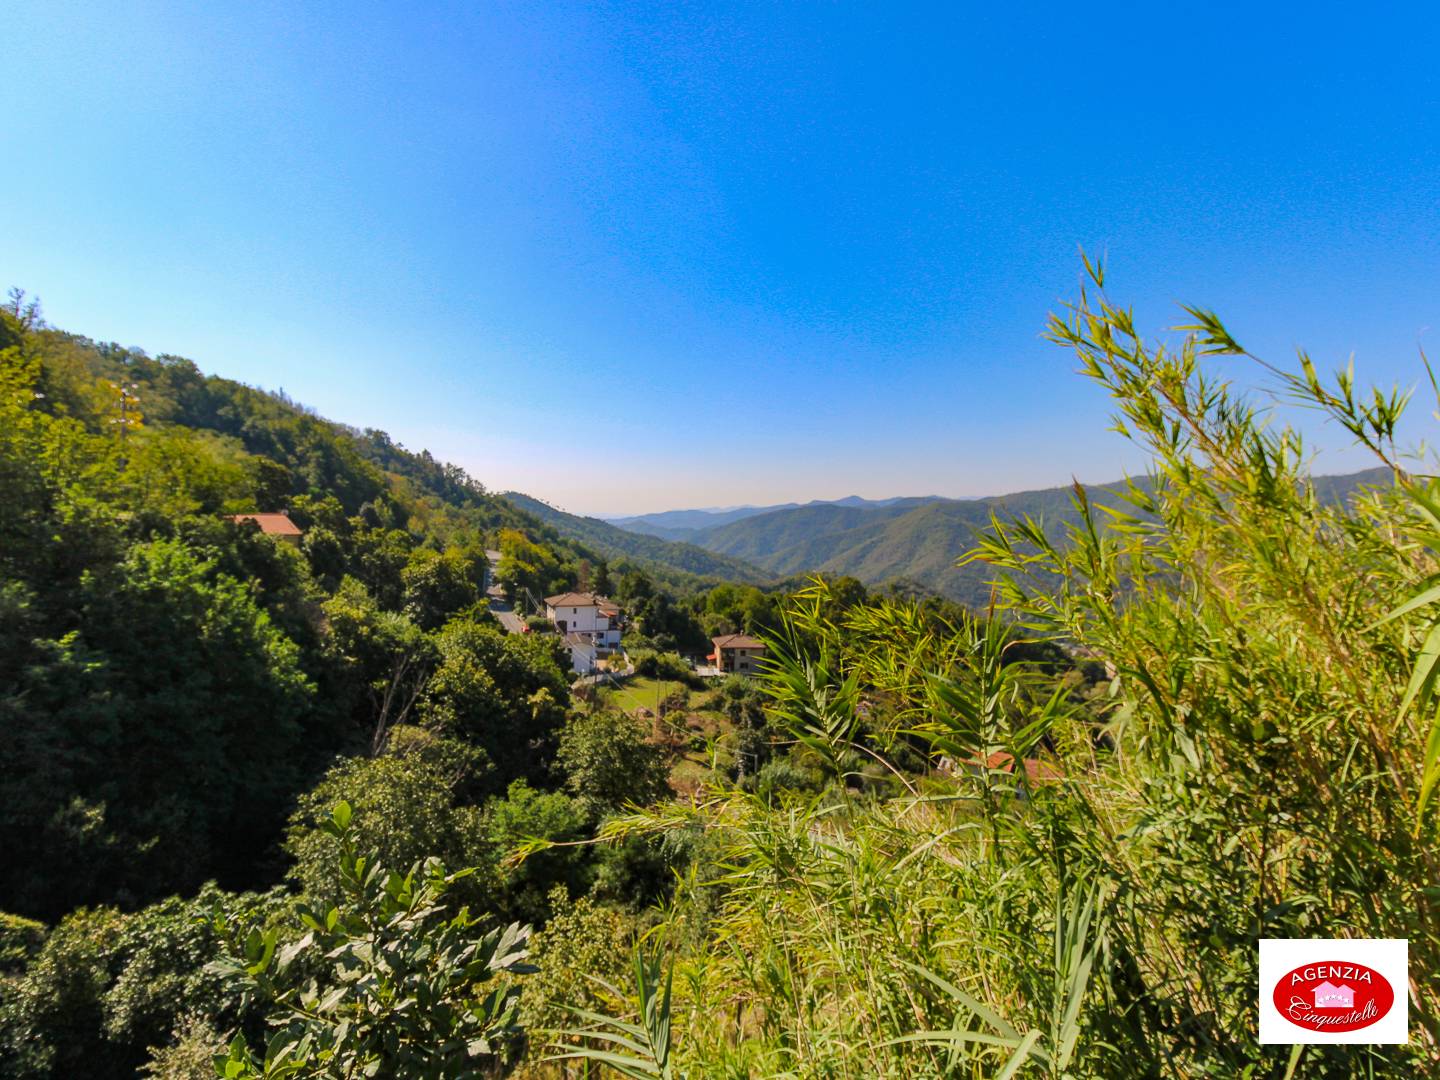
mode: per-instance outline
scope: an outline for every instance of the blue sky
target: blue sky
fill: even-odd
[[[577,512],[615,512],[859,495],[971,495],[1112,478],[1142,462],[1106,429],[1109,407],[1040,336],[1046,315],[1077,288],[1077,246],[1107,252],[1113,292],[1155,330],[1173,322],[1176,299],[1215,307],[1252,349],[1283,357],[1297,344],[1382,382],[1415,382],[1417,350],[1440,320],[1440,14],[1433,5],[837,5],[181,4],[25,3],[7,12],[0,145],[0,277],[42,296],[51,322],[99,338],[192,357],[206,370],[285,391],[335,419],[375,427],[465,466],[490,487],[521,489]]]

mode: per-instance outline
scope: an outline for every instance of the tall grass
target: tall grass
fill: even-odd
[[[824,796],[773,800],[721,789],[687,812],[616,827],[704,829],[722,869],[683,883],[665,919],[673,969],[665,1068],[678,1076],[909,1077],[1419,1076],[1440,1074],[1440,884],[1431,793],[1440,774],[1435,684],[1440,665],[1440,495],[1395,441],[1406,394],[1361,393],[1348,370],[1326,380],[1303,353],[1288,367],[1251,358],[1211,313],[1191,309],[1170,341],[1143,341],[1130,312],[1107,299],[1102,269],[1087,262],[1090,283],[1050,332],[1115,399],[1117,430],[1149,451],[1152,470],[1105,507],[1076,487],[1079,524],[1058,537],[1038,521],[997,521],[970,555],[996,567],[998,619],[939,629],[918,608],[896,603],[837,612],[819,583],[796,602],[767,683],[775,714],[835,780]],[[1260,1047],[1256,1035],[1257,940],[1261,937],[1408,937],[1412,1041],[1405,1047]],[[1317,495],[1301,435],[1284,421],[1287,404],[1317,409],[1388,466],[1390,480],[1342,505]],[[1083,699],[1013,654],[1017,630],[1095,657],[1113,673],[1101,697]],[[861,761],[923,757],[883,798],[853,780]],[[657,969],[643,968],[644,1018],[617,992],[613,1019],[651,1030]],[[1238,367],[1261,379],[1270,398],[1242,394],[1224,373]]]

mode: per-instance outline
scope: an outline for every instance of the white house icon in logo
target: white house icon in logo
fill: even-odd
[[[1346,985],[1336,986],[1327,980],[1316,987],[1313,992],[1314,996],[1314,1007],[1318,1009],[1330,1009],[1353,1008],[1354,1000],[1354,990]]]

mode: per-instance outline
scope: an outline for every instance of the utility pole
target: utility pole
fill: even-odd
[[[124,383],[118,384],[113,382],[109,384],[118,392],[119,398],[120,416],[111,422],[119,425],[119,434],[121,447],[120,466],[122,470],[128,466],[128,430],[133,425],[138,426],[141,422],[138,407],[139,396],[134,392],[139,389],[136,383]],[[130,414],[133,407],[136,414],[132,419]]]

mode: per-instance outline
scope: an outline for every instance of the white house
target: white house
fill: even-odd
[[[598,651],[596,645],[586,637],[578,633],[566,633],[565,638],[566,645],[569,650],[572,662],[572,670],[578,675],[587,675],[595,671]]]
[[[546,617],[561,635],[579,635],[600,649],[610,649],[619,645],[621,638],[618,607],[612,602],[592,593],[579,593],[571,592],[545,598]]]

